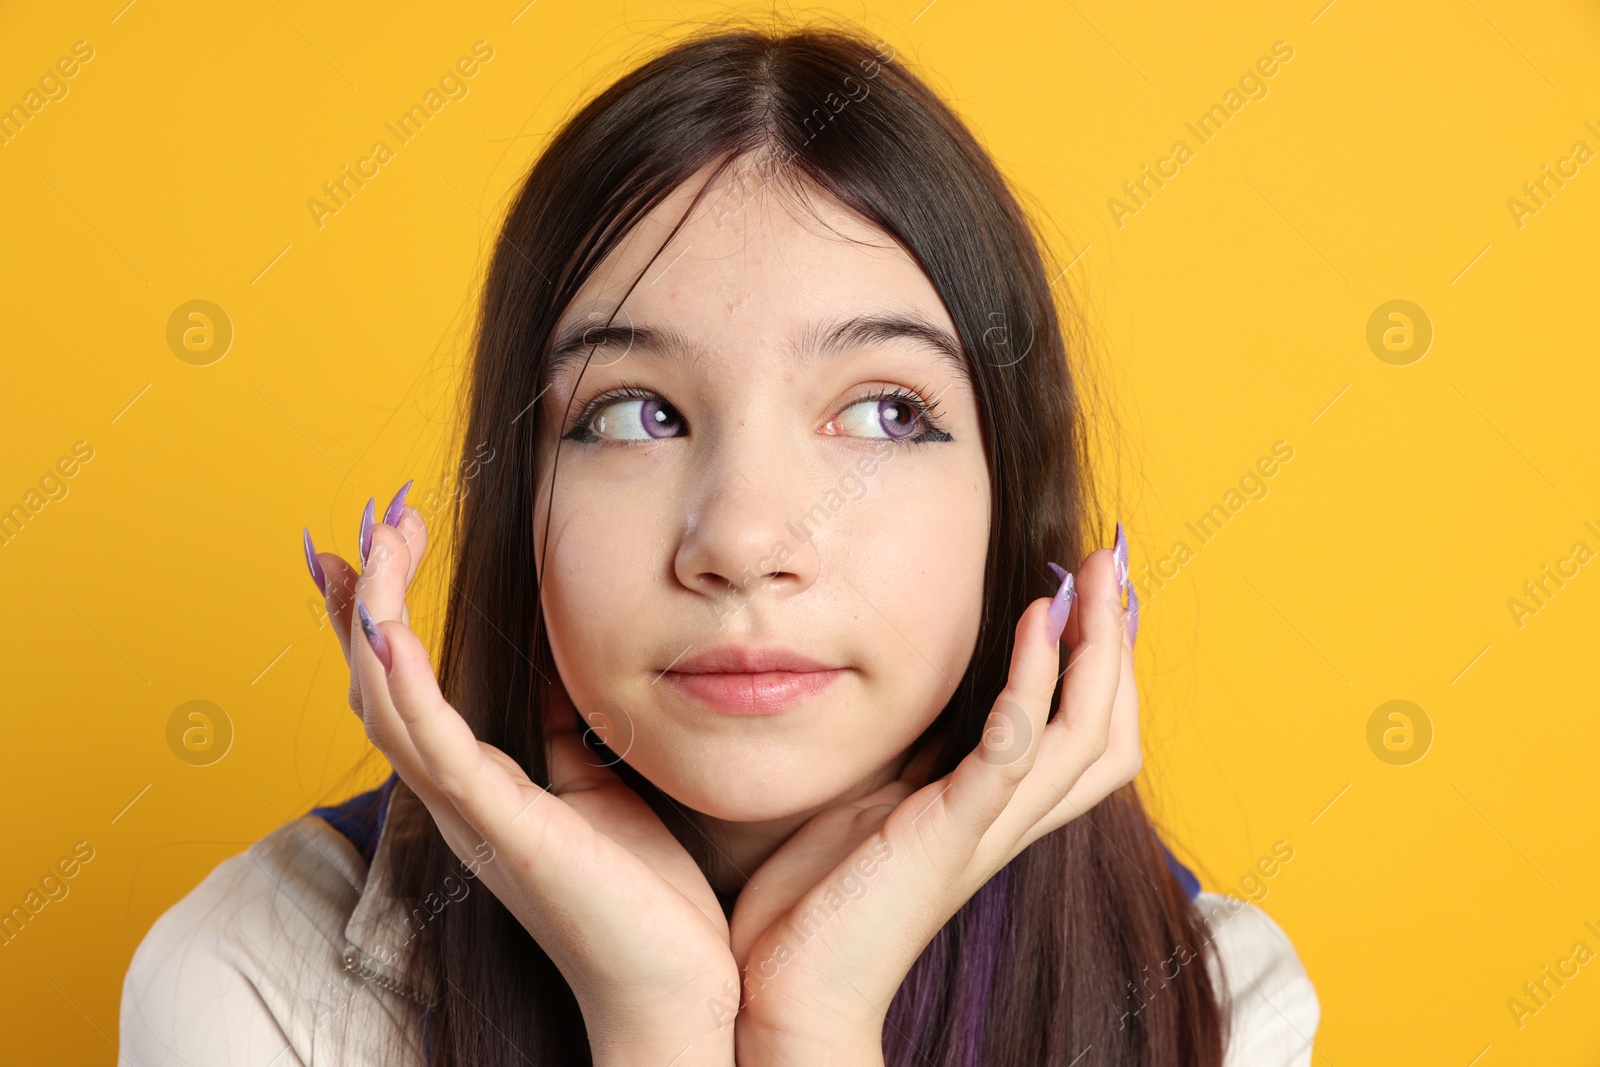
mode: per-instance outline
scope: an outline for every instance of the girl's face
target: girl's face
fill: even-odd
[[[751,173],[725,172],[666,247],[655,253],[710,172],[708,167],[641,222],[598,268],[564,314],[556,336],[579,342],[545,394],[534,534],[550,643],[566,693],[597,735],[633,767],[684,806],[728,823],[786,819],[865,794],[892,778],[910,745],[939,714],[968,665],[979,627],[991,490],[975,402],[951,319],[926,275],[896,242],[831,200],[811,197],[814,218]],[[555,440],[562,434],[548,544],[544,542]],[[733,658],[742,652],[797,656],[803,663]],[[654,254],[655,260],[623,301],[627,288]],[[601,342],[578,383],[589,344]]]

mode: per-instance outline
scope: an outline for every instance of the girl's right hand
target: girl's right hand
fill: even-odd
[[[477,739],[466,721],[443,697],[422,642],[409,628],[404,600],[426,542],[424,523],[414,508],[404,507],[393,525],[374,523],[364,574],[350,569],[350,604],[344,605],[341,640],[352,668],[352,699],[372,740],[425,805],[457,858],[479,866],[478,876],[558,966],[582,1007],[595,1064],[733,1065],[733,1019],[739,1004],[740,971],[730,952],[728,920],[698,865],[644,801],[582,743],[571,703],[547,710],[546,737],[551,789],[540,787],[509,755]],[[322,553],[332,613],[339,559]],[[481,861],[485,841],[494,858]]]

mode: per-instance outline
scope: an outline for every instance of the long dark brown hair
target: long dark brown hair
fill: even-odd
[[[674,45],[632,69],[569,118],[531,168],[497,237],[485,283],[460,448],[474,480],[451,498],[452,555],[438,670],[444,693],[482,739],[514,757],[536,783],[549,784],[542,723],[558,680],[544,630],[533,546],[537,472],[535,458],[553,329],[582,283],[637,221],[701,169],[759,159],[762,182],[831,196],[897,240],[923,269],[951,315],[969,363],[991,475],[992,497],[980,634],[964,679],[920,743],[938,746],[934,777],[948,773],[979,741],[988,709],[1006,681],[1015,621],[1029,601],[1054,591],[1046,560],[1080,561],[1093,522],[1085,411],[1068,360],[1079,336],[1072,306],[1058,307],[1039,237],[989,156],[957,116],[884,44],[842,27],[716,27]],[[882,1030],[888,1067],[1016,1067],[1126,1065],[1219,1067],[1227,1012],[1210,980],[1207,927],[1170,868],[1133,785],[1032,845],[989,881],[930,941],[898,991]],[[589,1064],[590,1051],[577,1001],[554,964],[492,893],[473,892],[426,928],[408,978],[443,991],[427,1018],[433,1063],[442,1067]],[[394,852],[394,884],[408,894],[441,884],[461,863],[426,817]],[[709,846],[687,814],[623,761],[615,766],[706,868]]]

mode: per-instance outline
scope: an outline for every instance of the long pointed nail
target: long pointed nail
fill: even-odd
[[[1139,601],[1134,584],[1131,580],[1126,583],[1128,606],[1128,612],[1126,626],[1129,647],[1135,646],[1139,623]]]
[[[413,483],[414,479],[408,481],[401,487],[388,506],[384,514],[383,522],[387,525],[397,528],[402,516],[404,503],[407,494]]]
[[[317,557],[309,529],[305,527],[303,538],[304,551],[308,568],[313,579],[321,594],[326,596],[326,579],[324,571]]]
[[[363,513],[358,538],[358,546],[361,565],[365,567],[370,549],[375,514],[374,513],[375,498],[370,498]]]
[[[1126,584],[1129,572],[1129,560],[1128,545],[1121,520],[1116,523],[1116,536],[1113,550],[1115,577],[1118,589],[1121,590]]]
[[[1075,583],[1071,573],[1051,562],[1049,566],[1063,579],[1050,605],[1047,614],[1047,632],[1052,643],[1059,642],[1065,627],[1070,610],[1071,601],[1075,595]]]
[[[387,640],[383,633],[377,626],[364,604],[358,597],[356,605],[361,628],[370,646],[384,668],[386,675],[392,669],[392,653]]]

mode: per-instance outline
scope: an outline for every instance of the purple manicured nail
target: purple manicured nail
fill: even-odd
[[[358,598],[356,604],[360,625],[370,646],[384,668],[386,674],[392,669],[392,654],[386,638],[374,621],[365,606]]]
[[[370,549],[375,515],[374,511],[375,499],[370,497],[362,516],[358,539],[358,547],[361,564],[365,567]]]
[[[1128,546],[1121,520],[1116,523],[1116,536],[1113,550],[1115,577],[1119,590],[1125,586],[1129,572],[1129,561]]]
[[[306,561],[312,577],[321,594],[326,596],[326,579],[324,571],[316,555],[312,539],[308,528],[304,528],[303,542]]]
[[[402,516],[405,498],[413,483],[414,478],[403,485],[389,504],[384,514],[383,524],[396,528]]]
[[[1136,642],[1139,620],[1139,601],[1134,585],[1131,580],[1126,583],[1128,606],[1128,612],[1126,624],[1128,640],[1131,648]]]
[[[1062,582],[1049,607],[1047,614],[1047,630],[1052,643],[1059,642],[1067,621],[1071,602],[1075,595],[1075,584],[1072,574],[1052,562],[1048,565],[1062,577]]]

